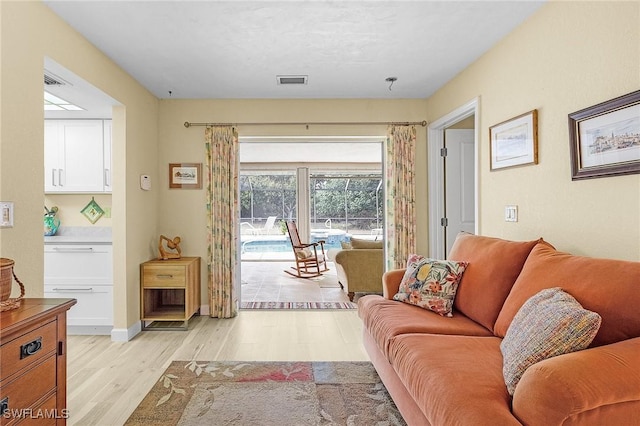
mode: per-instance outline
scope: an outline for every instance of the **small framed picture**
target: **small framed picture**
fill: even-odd
[[[537,110],[531,111],[490,127],[490,153],[491,157],[490,170],[494,170],[511,167],[538,163],[537,117]]]
[[[202,163],[169,163],[169,188],[192,189],[202,189]]]
[[[572,180],[586,179],[640,173],[640,90],[625,95],[570,114],[569,115],[569,129],[571,154]]]
[[[0,228],[8,228],[13,227],[13,219],[14,215],[13,210],[13,202],[0,202]]]

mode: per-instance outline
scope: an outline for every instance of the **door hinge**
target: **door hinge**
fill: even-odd
[[[446,157],[448,153],[446,147],[442,147],[444,148],[441,148],[440,153],[441,157]]]
[[[448,218],[444,217],[442,218],[441,219],[441,226],[445,227],[448,226]]]

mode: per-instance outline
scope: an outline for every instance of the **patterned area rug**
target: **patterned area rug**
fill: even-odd
[[[241,309],[252,309],[275,310],[284,310],[288,309],[297,310],[320,309],[357,309],[357,304],[350,302],[242,302],[240,306]]]
[[[406,425],[370,362],[198,362],[174,361],[125,423],[130,426],[171,425],[249,425],[272,426],[343,425],[363,426],[368,425]]]

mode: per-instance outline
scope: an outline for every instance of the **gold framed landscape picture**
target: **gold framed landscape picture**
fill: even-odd
[[[571,154],[572,180],[586,179],[640,173],[640,90],[576,112],[569,114],[569,129]]]
[[[537,119],[537,110],[533,110],[526,113],[490,127],[490,153],[491,159],[490,167],[491,171],[505,168],[538,163]]]
[[[169,188],[192,189],[202,189],[202,163],[169,163]]]

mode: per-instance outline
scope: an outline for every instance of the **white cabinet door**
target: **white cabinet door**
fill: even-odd
[[[104,126],[103,150],[104,156],[104,192],[111,192],[112,190],[112,124],[111,120],[105,120],[103,124]]]
[[[105,192],[104,133],[103,120],[46,120],[45,125],[45,192],[62,192],[66,193],[81,192],[88,193]]]
[[[60,141],[60,124],[58,121],[46,120],[44,127],[44,154],[45,176],[45,192],[54,192],[58,191],[59,176],[58,173],[61,144]]]

